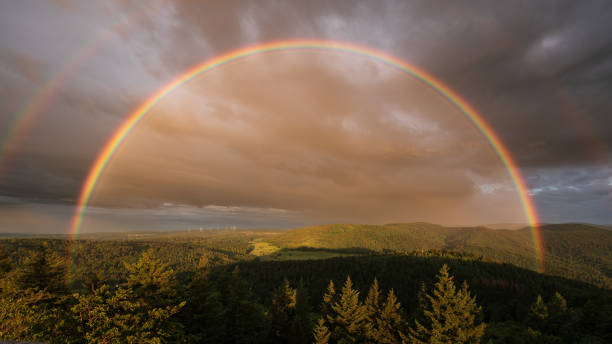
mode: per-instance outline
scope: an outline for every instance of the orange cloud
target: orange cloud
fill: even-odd
[[[503,169],[485,140],[457,111],[433,92],[412,78],[375,62],[352,56],[308,52],[259,56],[203,75],[162,101],[130,136],[108,168],[92,200],[96,205],[155,207],[165,202],[204,207],[218,206],[286,209],[319,222],[383,222],[425,220],[450,223],[474,223],[486,221],[517,221],[523,219],[518,200]],[[477,183],[508,185],[494,190],[479,188]]]

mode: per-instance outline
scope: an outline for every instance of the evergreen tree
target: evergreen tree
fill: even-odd
[[[104,285],[89,295],[74,294],[79,303],[73,307],[72,311],[79,320],[82,336],[87,343],[164,343],[182,343],[182,336],[170,318],[184,306],[184,302],[177,305],[157,308],[151,307],[135,296],[131,288],[119,288],[113,291],[108,285]]]
[[[329,342],[331,333],[329,332],[329,328],[325,325],[326,323],[324,319],[320,318],[318,321],[317,325],[315,327],[313,332],[314,336],[314,344],[328,344]]]
[[[332,305],[338,301],[338,296],[336,293],[334,284],[332,280],[330,280],[325,293],[324,292],[323,301],[321,305],[321,314],[324,319],[327,320],[327,317],[332,315],[333,313]]]
[[[198,343],[211,344],[222,343],[224,338],[226,338],[227,311],[223,306],[221,293],[217,291],[213,286],[205,294],[205,298],[202,305],[203,311],[200,320],[200,332],[199,330],[200,339],[194,342]]]
[[[53,326],[53,315],[47,307],[49,295],[46,291],[29,288],[18,293],[3,294],[0,300],[0,338],[26,341],[31,340],[41,341],[50,339],[52,334],[48,327]]]
[[[530,315],[532,319],[538,322],[542,322],[548,318],[548,308],[543,299],[541,295],[538,295],[536,300],[534,304],[531,306],[530,311]]]
[[[396,297],[392,288],[388,294],[386,299],[375,319],[376,321],[373,333],[374,333],[373,339],[376,343],[391,344],[400,344],[406,342],[408,338],[407,337],[402,330],[405,325],[402,317],[401,306]]]
[[[67,288],[65,278],[65,261],[57,254],[50,251],[44,244],[42,249],[29,251],[21,265],[9,274],[2,284],[2,293],[0,297],[0,338],[5,338],[54,342],[69,342],[74,334],[74,326],[64,310],[68,308],[71,301]]]
[[[370,288],[364,304],[367,312],[369,326],[368,339],[374,343],[402,343],[402,338],[406,339],[401,330],[401,326],[403,326],[403,320],[401,314],[401,308],[393,290],[389,292],[386,300],[382,303],[381,296],[381,292],[376,277]]]
[[[61,293],[65,294],[67,292],[66,283],[66,268],[65,270],[66,261],[56,253],[45,249],[41,250],[35,250],[29,252],[22,265],[17,269],[14,281],[14,288],[17,290],[33,289],[40,290],[45,290],[52,293]]]
[[[372,285],[371,285],[364,303],[365,307],[367,311],[368,316],[373,323],[376,318],[378,313],[379,315],[381,310],[379,302],[380,292],[377,280],[378,279],[374,278]]]
[[[467,283],[464,283],[461,289],[457,290],[451,277],[448,272],[448,267],[445,263],[439,272],[438,279],[432,294],[425,295],[427,300],[423,313],[425,319],[424,324],[415,319],[415,327],[410,329],[409,337],[415,343],[445,343],[478,343],[484,333],[485,323],[477,324],[476,318],[482,310],[476,303],[475,298],[469,294]]]
[[[541,341],[555,341],[560,342],[562,337],[568,339],[572,339],[576,341],[581,338],[576,336],[573,330],[577,321],[575,313],[568,309],[566,301],[560,293],[556,292],[552,299],[548,302],[544,302],[543,298],[539,295],[534,303],[530,308],[527,325],[531,335]]]
[[[353,288],[351,279],[348,276],[338,301],[331,306],[335,316],[328,315],[328,321],[331,325],[332,339],[340,343],[363,343],[367,342],[368,333],[372,330],[369,322],[366,307],[359,301],[359,292]]]
[[[559,292],[555,292],[555,294],[553,298],[549,304],[549,309],[551,314],[563,313],[567,311],[568,309],[567,305],[567,301],[565,299]]]
[[[368,336],[369,340],[375,343],[402,343],[402,338],[406,338],[401,330],[403,324],[403,320],[401,314],[401,308],[393,290],[389,292],[386,301],[380,302],[381,294],[377,279],[375,278],[370,288],[364,304],[367,311],[370,330]]]
[[[153,250],[148,250],[142,254],[138,261],[132,264],[126,263],[124,264],[128,272],[127,281],[127,287],[131,288],[135,293],[145,301],[154,306],[162,306],[173,302],[173,299],[176,294],[176,283],[175,274],[168,264],[163,262],[155,257]]]
[[[559,335],[564,338],[568,339],[573,338],[576,342],[579,338],[575,334],[574,328],[577,322],[576,315],[572,310],[568,308],[565,298],[557,291],[548,304],[549,318],[546,325],[547,332]]]
[[[272,337],[276,339],[279,343],[284,343],[288,342],[291,336],[290,330],[295,316],[296,296],[296,290],[290,287],[289,281],[285,278],[281,286],[276,289],[273,295],[272,302],[269,310],[269,314],[271,323]]]
[[[188,343],[202,343],[209,344],[222,343],[227,334],[225,332],[227,320],[227,315],[223,302],[222,293],[218,291],[214,283],[210,283],[208,274],[202,273],[196,273],[183,294],[183,299],[190,300],[177,316],[182,324],[184,324]]]
[[[263,307],[257,302],[247,283],[239,276],[239,270],[237,266],[231,274],[225,274],[218,282],[217,289],[221,291],[223,295],[223,305],[225,306],[227,317],[225,343],[258,343],[266,341],[265,333],[266,329],[265,314]]]
[[[302,279],[301,278],[296,289],[295,300],[295,314],[292,325],[289,343],[294,344],[306,344],[310,342],[312,327],[312,322],[310,316],[310,309],[308,291],[306,288]]]
[[[183,331],[182,324],[177,321],[176,315],[185,305],[186,301],[179,301],[176,297],[176,281],[174,271],[165,263],[155,257],[152,250],[148,250],[133,264],[124,264],[128,272],[126,284],[115,289],[105,285],[93,290],[92,294],[74,294],[78,302],[72,309],[82,325],[82,331],[88,342],[93,343],[101,342],[116,343],[122,342],[141,343],[180,342],[183,337]]]

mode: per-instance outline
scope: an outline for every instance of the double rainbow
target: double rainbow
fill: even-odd
[[[479,113],[449,87],[425,71],[404,61],[397,57],[367,47],[340,42],[323,40],[290,40],[264,43],[232,51],[210,59],[188,70],[160,89],[135,109],[112,135],[100,152],[89,172],[80,192],[74,214],[70,225],[69,234],[74,237],[78,235],[87,206],[100,178],[112,157],[130,133],[155,105],[176,89],[199,75],[229,63],[248,58],[250,56],[287,50],[298,51],[302,50],[327,51],[350,54],[372,59],[404,72],[424,83],[454,106],[469,120],[488,142],[505,168],[515,187],[523,207],[527,222],[530,226],[535,249],[535,257],[537,265],[540,271],[544,272],[543,251],[542,242],[538,226],[538,220],[536,210],[527,192],[527,187],[524,179],[507,148],[503,144],[495,132]]]

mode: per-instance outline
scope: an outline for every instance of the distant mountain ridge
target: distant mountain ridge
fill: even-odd
[[[398,223],[382,225],[370,225],[336,224],[306,227],[287,231],[278,235],[266,237],[266,241],[281,248],[294,248],[305,247],[330,249],[361,248],[379,252],[387,250],[402,251],[428,250],[430,249],[463,251],[484,256],[494,261],[509,263],[534,270],[538,269],[532,231],[529,227],[514,230],[494,229],[486,227],[448,227],[427,223]],[[542,240],[545,272],[552,274],[581,280],[601,286],[612,287],[612,231],[601,226],[576,223],[542,225],[539,229]]]

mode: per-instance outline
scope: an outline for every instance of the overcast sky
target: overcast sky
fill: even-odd
[[[228,1],[22,1],[0,1],[0,232],[66,232],[82,183],[104,143],[125,118],[144,100],[188,68],[227,51],[263,42],[291,39],[324,39],[358,44],[393,55],[429,72],[454,90],[480,112],[512,154],[525,177],[541,221],[612,223],[612,3],[608,1]],[[425,221],[451,225],[526,222],[513,182],[485,139],[456,109],[421,82],[376,60],[338,52],[285,51],[251,57],[198,76],[162,100],[128,137],[101,177],[83,224],[84,231],[242,227],[291,227],[332,222],[373,223]]]

